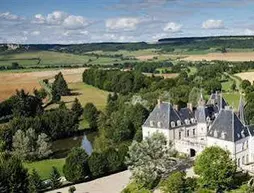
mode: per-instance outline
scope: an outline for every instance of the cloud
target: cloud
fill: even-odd
[[[244,31],[244,35],[254,35],[254,30],[249,29],[245,29]]]
[[[40,35],[40,31],[35,31],[31,32],[31,35],[36,36]]]
[[[69,16],[64,20],[63,25],[65,28],[70,29],[78,29],[83,28],[83,27],[88,25],[89,23],[84,17],[80,16],[77,16],[71,15]]]
[[[123,17],[121,18],[113,18],[107,19],[105,23],[106,27],[107,28],[111,30],[117,30],[121,29],[126,30],[132,30],[136,29],[136,26],[140,23],[140,19],[139,18],[129,17]]]
[[[9,20],[18,20],[22,19],[22,18],[16,15],[12,14],[9,12],[3,12],[5,13],[0,13],[0,19]]]
[[[207,29],[223,29],[224,27],[224,22],[221,20],[217,20],[209,19],[211,20],[207,20],[203,22],[202,27],[202,28]]]
[[[80,16],[70,15],[64,12],[60,11],[55,11],[45,16],[44,16],[41,14],[37,14],[35,15],[33,20],[32,23],[41,24],[54,25],[58,26],[62,26],[66,29],[79,29],[83,28],[89,24],[89,21],[85,18],[82,16]]]
[[[170,23],[167,23],[163,29],[163,31],[173,33],[180,32],[182,27],[182,25],[172,22],[168,22]]]

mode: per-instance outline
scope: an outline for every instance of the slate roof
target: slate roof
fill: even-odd
[[[185,125],[185,119],[190,119],[194,117],[193,113],[188,109],[187,108],[183,108],[178,111],[174,109],[172,105],[170,103],[164,102],[159,103],[161,104],[157,104],[153,111],[152,111],[147,119],[143,125],[144,126],[146,127],[157,128],[172,129],[171,124],[172,120],[175,124],[174,128],[181,127],[184,125]],[[180,120],[181,125],[177,125],[177,121],[178,123]],[[158,125],[159,121],[160,123],[160,128]]]
[[[202,123],[206,123],[207,121],[207,117],[210,117],[210,119],[212,115],[211,114],[210,109],[209,111],[208,107],[204,106],[198,106],[196,110],[195,111],[195,116],[197,120],[197,122]]]
[[[217,117],[214,121],[208,133],[208,136],[222,139],[228,141],[232,141],[234,142],[239,140],[250,135],[249,134],[247,127],[244,126],[234,112],[230,109],[221,109],[221,110]],[[223,137],[224,135],[224,139]]]
[[[224,109],[226,105],[227,106],[228,106],[227,102],[225,100],[222,96],[222,95],[217,92],[212,94],[211,95],[207,103],[207,105],[215,105],[216,108],[213,110],[216,110],[216,112],[219,112],[220,109]]]
[[[179,115],[182,120],[183,121],[187,119],[189,119],[194,118],[194,114],[190,109],[186,107],[187,108],[181,108],[178,112]]]

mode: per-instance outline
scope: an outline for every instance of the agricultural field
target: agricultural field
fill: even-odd
[[[248,72],[244,72],[235,74],[235,76],[236,76],[242,79],[243,80],[248,80],[252,83],[254,80],[254,71],[250,71]]]
[[[185,55],[185,58],[182,60],[189,61],[200,61],[204,60],[209,61],[216,60],[233,61],[254,61],[254,52],[230,52],[226,53],[212,53],[196,55]]]
[[[69,65],[77,65],[82,66],[85,64],[111,64],[115,62],[121,62],[121,60],[117,58],[103,57],[99,57],[84,55],[77,55],[73,54],[56,52],[50,51],[32,51],[28,52],[11,54],[0,55],[0,66],[9,66],[14,62],[18,62],[21,66],[26,67],[39,66],[37,67],[52,66],[57,66],[62,65],[60,66]]]
[[[34,88],[38,89],[41,88],[41,87],[38,81],[46,78],[48,79],[52,79],[57,73],[62,72],[64,76],[64,77],[68,83],[79,82],[83,81],[82,80],[82,75],[83,71],[87,68],[75,68],[71,69],[65,69],[49,70],[45,71],[23,72],[0,72],[0,101],[2,101],[6,99],[12,95],[15,94],[16,89],[24,89],[28,92],[32,93]]]

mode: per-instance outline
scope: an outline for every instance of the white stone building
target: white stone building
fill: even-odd
[[[195,108],[189,103],[186,108],[180,109],[176,106],[169,103],[158,100],[158,103],[145,122],[142,127],[143,138],[149,137],[152,133],[157,132],[163,133],[168,141],[172,142],[176,150],[182,153],[188,154],[190,157],[194,157],[202,151],[205,147],[217,145],[224,149],[229,151],[236,162],[239,168],[243,168],[250,163],[254,162],[254,128],[246,125],[244,119],[244,104],[241,97],[237,114],[228,105],[220,93],[216,93],[211,95],[207,103],[204,101],[202,96],[201,96],[197,107]]]

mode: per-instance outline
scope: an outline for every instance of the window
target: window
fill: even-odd
[[[187,130],[187,137],[189,137],[189,130]]]
[[[218,134],[216,130],[214,132],[214,137],[218,137]]]
[[[171,128],[174,128],[175,126],[175,122],[173,120],[171,123]]]
[[[162,123],[160,122],[158,122],[157,125],[160,129],[162,127]]]
[[[242,159],[242,164],[246,163],[245,162],[245,156],[243,156]]]
[[[181,139],[181,132],[179,130],[179,139]]]
[[[246,162],[244,163],[248,164],[249,162],[249,155],[247,153],[246,158]]]
[[[179,120],[177,120],[177,126],[181,126],[181,121]]]
[[[194,128],[193,131],[193,136],[195,136],[195,132],[196,133]]]
[[[154,122],[152,121],[150,121],[150,126],[153,127],[154,126]]]
[[[240,158],[238,158],[237,165],[238,163],[238,167],[240,167]]]
[[[244,141],[242,144],[242,152],[244,149]]]

